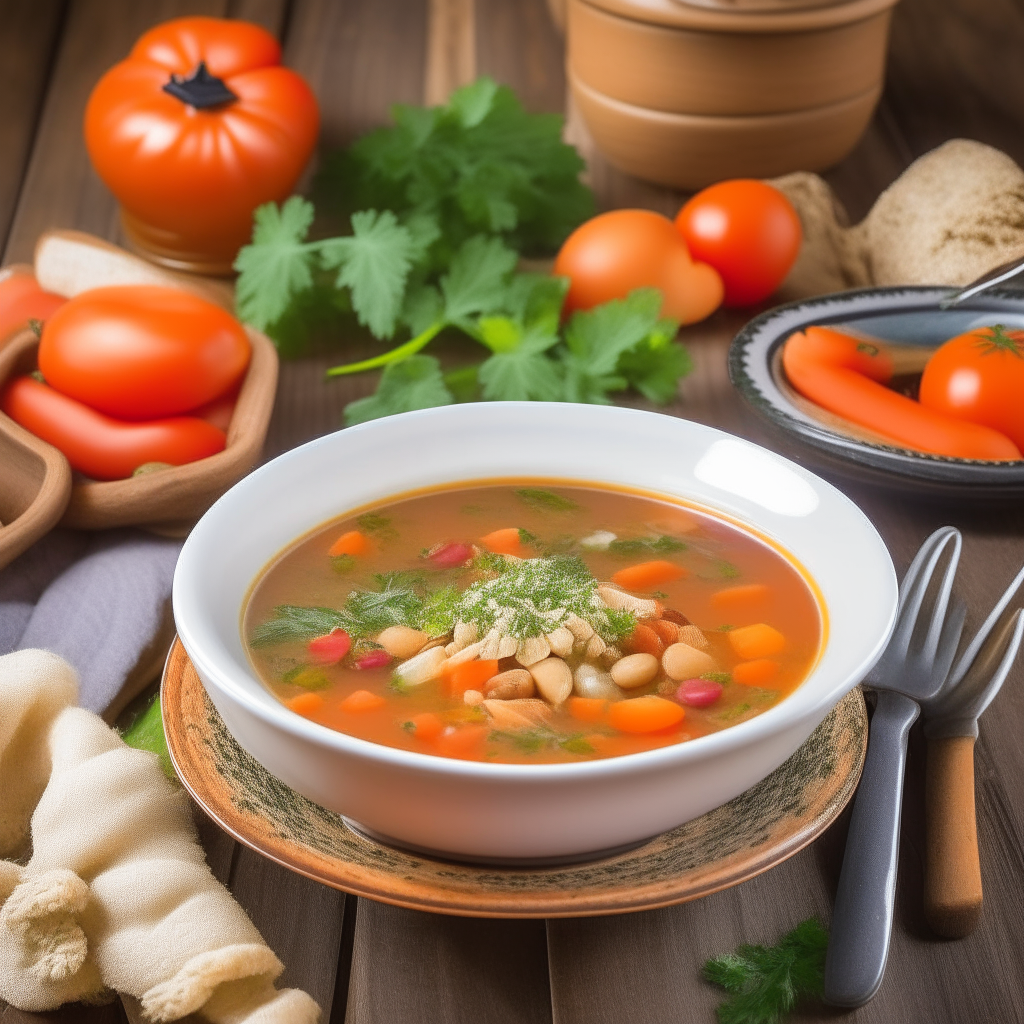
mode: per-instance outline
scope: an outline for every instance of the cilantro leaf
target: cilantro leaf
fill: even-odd
[[[418,247],[409,228],[399,224],[396,215],[390,211],[367,210],[353,214],[351,218],[353,236],[330,239],[319,243],[321,261],[326,268],[338,268],[336,286],[350,288],[353,308],[359,320],[377,337],[390,337],[394,332],[402,307],[407,278]]]
[[[313,253],[305,241],[314,216],[314,206],[302,197],[292,196],[279,208],[275,203],[266,203],[255,210],[252,242],[241,249],[233,266],[240,274],[236,287],[236,307],[239,318],[261,330],[277,320],[284,314],[294,296],[312,286]]]
[[[349,403],[344,411],[346,424],[351,425],[398,413],[420,409],[452,404],[453,398],[445,384],[438,361],[431,356],[415,355],[398,362],[389,364],[384,370],[375,395]]]
[[[462,326],[470,315],[501,309],[508,277],[516,265],[517,254],[498,239],[477,235],[465,242],[455,255],[448,272],[441,280],[441,291],[444,297],[444,317],[447,322]]]
[[[403,219],[408,211],[435,215],[443,231],[433,253],[443,267],[446,247],[456,248],[481,230],[500,235],[518,249],[549,251],[558,247],[573,229],[594,213],[593,195],[578,179],[584,164],[574,149],[561,140],[563,120],[559,115],[526,113],[512,91],[485,77],[454,92],[446,106],[430,109],[401,105],[392,108],[393,125],[368,133],[345,151],[328,157],[315,185],[319,195],[345,214],[365,208],[392,209]]]
[[[625,389],[628,379],[616,372],[621,356],[638,345],[652,332],[658,322],[662,296],[657,289],[636,289],[625,299],[612,301],[583,312],[575,313],[567,328],[564,358],[567,400],[597,404],[609,404],[608,391]]]
[[[621,354],[616,370],[635,388],[652,401],[664,404],[675,398],[678,392],[678,380],[692,370],[692,360],[686,349],[672,340],[677,328],[673,321],[664,321],[635,348]]]
[[[510,318],[483,318],[478,325],[481,340],[495,353],[479,367],[479,378],[484,398],[488,400],[521,401],[558,401],[562,397],[563,389],[561,366],[543,353],[558,343],[558,335],[540,325],[524,329]]]
[[[824,967],[829,935],[817,920],[812,918],[801,923],[773,946],[742,945],[733,952],[711,959],[704,965],[703,974],[707,980],[725,989],[732,996],[719,1006],[717,1013],[720,1024],[779,1024],[800,999],[821,996],[824,984]]]

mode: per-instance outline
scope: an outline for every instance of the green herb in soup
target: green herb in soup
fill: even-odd
[[[802,681],[816,657],[821,635],[820,617],[811,591],[795,568],[767,543],[710,514],[631,492],[524,480],[415,494],[329,523],[282,554],[257,581],[245,611],[243,629],[253,664],[268,687],[294,712],[365,740],[441,756],[516,763],[569,762],[631,753],[692,739],[746,720],[774,705]]]

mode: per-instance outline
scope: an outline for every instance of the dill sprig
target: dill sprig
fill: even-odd
[[[774,946],[742,945],[732,952],[708,960],[702,972],[705,979],[724,988],[732,996],[718,1007],[717,1014],[720,1024],[779,1024],[801,998],[820,997],[823,990],[825,958],[829,934],[815,917],[801,922]]]

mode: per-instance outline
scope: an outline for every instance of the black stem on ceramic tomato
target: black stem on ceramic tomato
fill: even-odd
[[[192,75],[188,77],[172,74],[170,80],[162,87],[164,91],[185,103],[197,109],[204,109],[227,104],[237,100],[238,96],[227,87],[223,80],[210,74],[204,62],[201,61]]]

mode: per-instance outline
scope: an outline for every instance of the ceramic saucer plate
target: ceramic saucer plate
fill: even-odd
[[[625,853],[583,863],[534,868],[471,865],[424,856],[378,842],[349,825],[344,818],[300,796],[262,768],[234,741],[207,695],[179,640],[175,642],[167,661],[161,691],[163,717],[171,757],[182,782],[208,815],[238,840],[289,869],[346,892],[413,909],[457,915],[520,918],[583,916],[632,912],[686,902],[745,881],[792,856],[822,833],[837,817],[856,789],[866,752],[867,720],[862,693],[855,688],[834,708],[799,750],[772,774],[731,802]]]
[[[854,331],[899,345],[907,370],[921,371],[929,353],[941,343],[963,332],[995,323],[1024,328],[1024,291],[996,288],[950,310],[940,310],[937,303],[951,293],[948,288],[906,287],[863,289],[817,297],[773,308],[748,323],[733,340],[729,355],[729,372],[733,384],[756,411],[811,449],[824,468],[898,489],[948,497],[988,499],[1024,495],[1024,463],[992,462],[950,458],[911,451],[833,415],[798,395],[787,382],[780,362],[783,343],[790,334],[811,325],[846,326]]]

